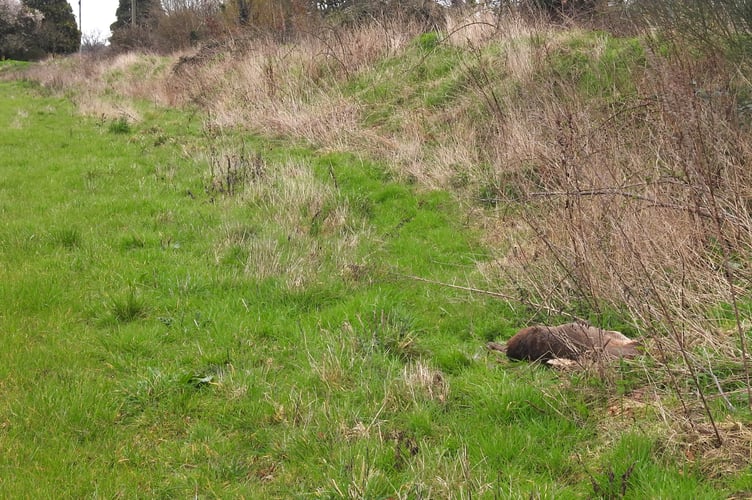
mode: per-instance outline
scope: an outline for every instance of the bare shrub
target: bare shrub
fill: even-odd
[[[749,1],[727,0],[719,0],[712,2],[701,0],[673,0],[658,2],[640,0],[635,3],[630,10],[632,17],[641,23],[660,29],[664,35],[678,37],[712,54],[724,50],[733,57],[748,54],[750,49],[750,35],[752,31],[752,12]]]
[[[228,195],[233,196],[243,191],[248,184],[258,181],[265,175],[266,165],[260,153],[251,151],[243,144],[238,150],[230,151],[212,147],[208,158],[210,173],[210,179],[206,187],[207,193],[212,196]]]
[[[556,76],[533,95],[537,109],[526,108],[523,101],[505,102],[518,125],[512,125],[503,117],[499,118],[496,192],[500,202],[516,207],[515,217],[499,217],[497,234],[502,253],[495,263],[481,266],[491,282],[504,284],[524,302],[548,311],[561,311],[601,321],[616,314],[650,341],[650,349],[665,369],[680,398],[700,398],[707,417],[713,419],[699,381],[699,372],[710,369],[704,355],[734,359],[742,376],[741,388],[749,389],[745,337],[749,327],[739,312],[739,298],[750,290],[750,259],[752,255],[752,179],[747,166],[752,159],[748,128],[740,114],[732,80],[720,60],[666,59],[652,52],[645,78],[637,78],[636,94],[604,106],[601,101],[583,98],[574,81]],[[686,371],[690,385],[678,382],[671,370]],[[684,369],[674,367],[677,356]],[[520,215],[526,226],[516,225]]]

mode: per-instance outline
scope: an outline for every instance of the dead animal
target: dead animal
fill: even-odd
[[[579,323],[570,323],[557,326],[535,326],[524,328],[512,337],[506,344],[506,354],[510,359],[548,362],[555,359],[562,359],[577,360],[586,355],[594,355],[595,357],[632,358],[639,354],[638,347],[639,343],[616,331],[610,331]]]

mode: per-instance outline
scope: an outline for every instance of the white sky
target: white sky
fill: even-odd
[[[118,0],[81,0],[82,19],[83,19],[82,31],[84,35],[96,34],[102,40],[109,38],[111,34],[109,26],[116,20],[116,12],[118,5]],[[72,8],[78,23],[79,5],[79,0],[68,0]]]

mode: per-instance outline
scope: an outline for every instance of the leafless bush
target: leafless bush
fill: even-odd
[[[92,55],[104,55],[108,48],[106,44],[106,38],[104,34],[98,31],[93,31],[82,34],[81,41],[81,52],[91,56]]]
[[[631,5],[632,16],[638,21],[659,29],[665,34],[673,34],[693,43],[710,53],[731,50],[730,54],[741,55],[750,51],[750,34],[752,34],[752,3],[748,0],[718,0],[711,2],[703,0],[672,0],[659,2],[640,0]]]
[[[515,207],[515,217],[499,217],[497,230],[501,247],[499,260],[483,268],[492,281],[505,284],[523,300],[549,311],[561,311],[603,322],[615,314],[641,332],[681,398],[699,397],[712,423],[712,414],[699,381],[700,373],[713,373],[713,359],[733,359],[739,388],[749,393],[746,344],[750,323],[739,310],[739,298],[748,293],[752,282],[752,175],[747,167],[752,157],[747,119],[740,115],[732,72],[720,60],[668,59],[648,51],[648,66],[643,79],[636,75],[637,92],[605,106],[602,101],[583,98],[575,82],[555,76],[527,97],[535,103],[533,108],[521,100],[503,102],[501,114],[490,108],[489,115],[498,117],[496,189],[500,203]],[[686,367],[681,370],[691,385],[672,379],[676,358]]]

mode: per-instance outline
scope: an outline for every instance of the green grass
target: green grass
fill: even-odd
[[[405,53],[379,62],[376,67],[359,75],[346,85],[346,91],[356,97],[363,107],[363,121],[365,125],[395,132],[399,131],[402,123],[400,112],[407,110],[417,110],[425,107],[437,111],[449,107],[467,92],[466,85],[468,67],[462,49],[441,43],[437,33],[426,33],[418,38]]]
[[[568,41],[549,54],[545,72],[567,81],[575,82],[580,93],[589,98],[612,98],[633,95],[636,91],[635,83],[645,66],[645,50],[639,38],[623,38],[615,37],[603,32],[573,33]]]
[[[627,498],[664,497],[721,498],[725,493],[661,449],[656,437],[603,432],[602,401],[556,372],[529,365],[501,363],[482,348],[486,340],[509,337],[524,320],[499,301],[406,279],[405,274],[472,285],[475,262],[488,256],[453,198],[444,192],[424,192],[394,180],[384,167],[347,153],[325,153],[237,132],[209,137],[193,114],[145,108],[142,121],[119,127],[80,118],[67,101],[39,95],[20,83],[1,83],[0,92],[0,305],[0,450],[0,490],[3,497],[220,497],[277,498],[304,497],[560,498],[605,497],[622,486],[608,479],[633,467],[625,489]],[[253,175],[233,192],[217,188],[212,159],[241,158],[240,151],[253,152]],[[747,484],[735,476],[728,488]]]
[[[2,59],[4,60],[0,60],[0,76],[4,73],[9,71],[27,68],[30,66],[30,63],[23,61],[8,60]]]

